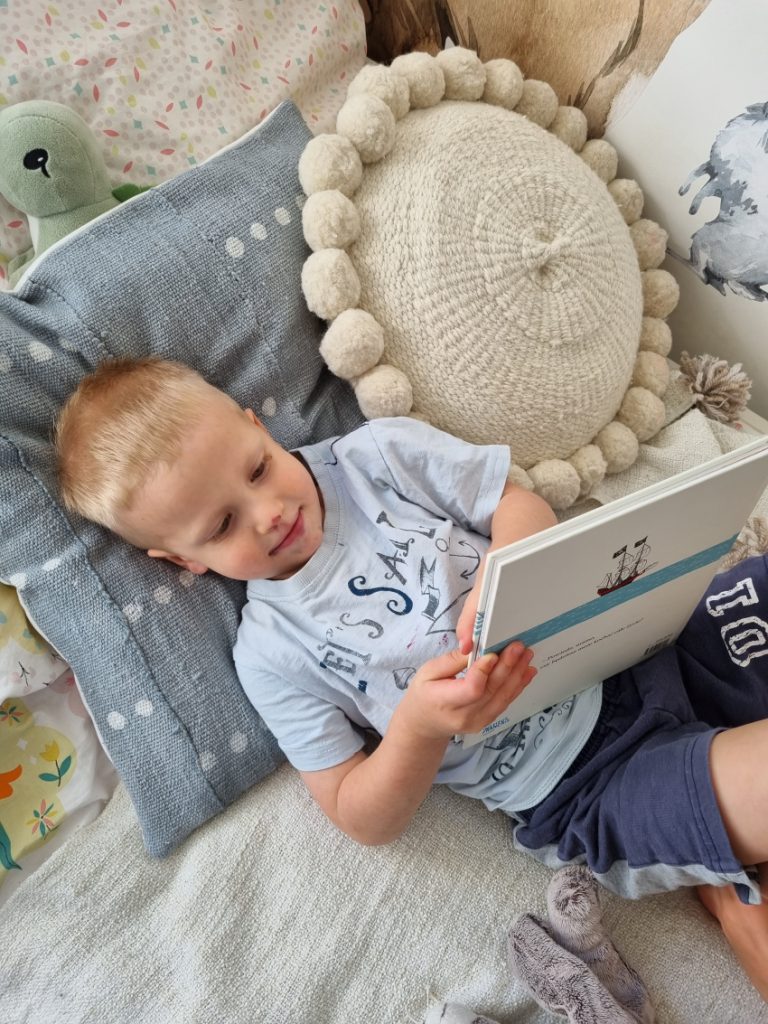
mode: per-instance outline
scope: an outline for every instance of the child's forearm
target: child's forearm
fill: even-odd
[[[341,764],[315,773],[303,772],[304,781],[328,817],[351,838],[368,845],[384,844],[398,838],[406,829],[434,781],[451,737],[457,733],[478,732],[495,720],[536,674],[530,663],[532,652],[516,642],[507,646],[500,655],[486,653],[467,668],[468,657],[457,649],[428,660],[411,679],[407,692],[394,711],[379,747],[368,757],[361,751]]]
[[[445,738],[419,738],[412,733],[403,715],[396,708],[385,735],[376,750],[345,777],[338,790],[335,821],[338,826],[353,839],[367,845],[380,845],[393,841],[404,832],[433,784],[449,741]]]

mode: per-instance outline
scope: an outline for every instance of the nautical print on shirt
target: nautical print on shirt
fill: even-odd
[[[320,770],[343,762],[363,746],[361,730],[371,727],[382,735],[412,676],[425,661],[456,646],[455,626],[488,544],[491,521],[506,482],[510,452],[503,446],[476,447],[410,418],[374,420],[347,436],[299,450],[322,492],[325,507],[324,542],[304,568],[287,580],[251,580],[234,657],[245,692],[275,735],[287,757],[300,771]],[[509,812],[538,803],[564,773],[590,733],[600,707],[599,685],[467,750],[460,743],[450,743],[436,780]]]

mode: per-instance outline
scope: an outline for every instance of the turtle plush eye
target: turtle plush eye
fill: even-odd
[[[36,148],[28,152],[24,155],[23,162],[24,167],[29,170],[41,170],[46,177],[51,177],[47,171],[46,166],[49,156],[48,152],[44,149],[40,148]]]

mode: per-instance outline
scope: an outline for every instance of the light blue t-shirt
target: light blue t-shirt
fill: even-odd
[[[299,450],[320,487],[325,506],[324,539],[306,566],[286,580],[251,580],[233,657],[245,692],[274,734],[290,762],[302,772],[330,768],[348,759],[363,746],[366,727],[384,735],[391,716],[417,669],[427,660],[456,646],[455,626],[487,545],[491,522],[507,479],[510,451],[504,446],[474,446],[410,418],[372,420],[348,435]],[[530,807],[542,800],[563,775],[591,732],[601,705],[601,689],[598,685],[469,748],[452,741],[435,780],[510,813]]]

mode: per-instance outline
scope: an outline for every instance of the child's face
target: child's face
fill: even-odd
[[[214,395],[200,419],[191,424],[179,457],[171,467],[161,466],[142,487],[131,509],[120,516],[127,535],[151,539],[148,553],[154,557],[164,557],[199,575],[209,569],[238,580],[288,577],[305,565],[321,544],[323,533],[323,506],[313,477],[302,461],[278,445],[250,410],[243,411]]]

